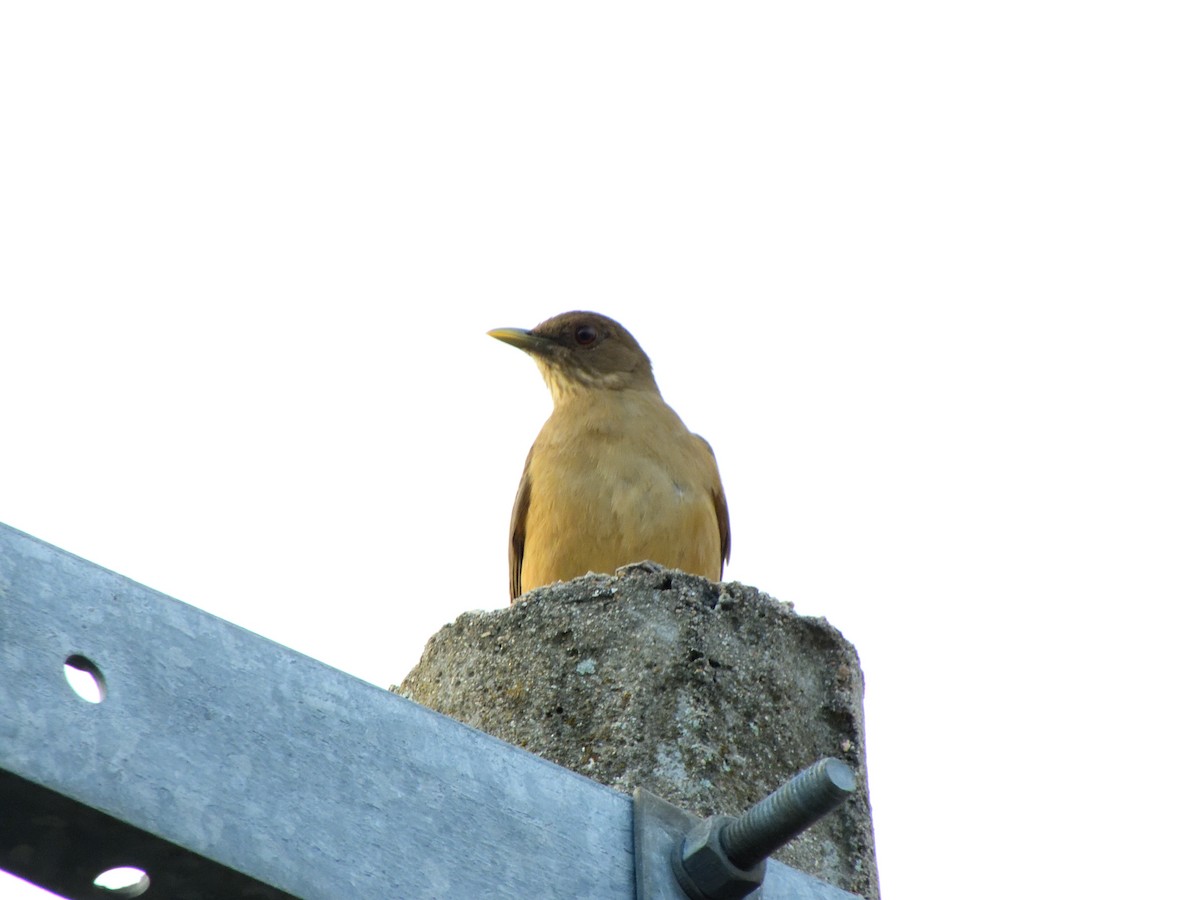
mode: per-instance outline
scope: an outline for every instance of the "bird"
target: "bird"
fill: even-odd
[[[618,567],[647,560],[718,581],[730,556],[730,528],[727,504],[714,453],[707,441],[690,431],[660,394],[649,358],[629,331],[615,320],[595,312],[575,311],[559,314],[530,329],[494,328],[487,335],[523,350],[534,359],[552,395],[553,409],[529,451],[511,513],[509,549],[509,591],[511,603],[532,589],[592,572],[613,574]]]

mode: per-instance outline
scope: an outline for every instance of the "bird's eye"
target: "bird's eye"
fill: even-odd
[[[591,325],[581,325],[575,331],[575,339],[578,344],[582,346],[587,346],[595,342],[598,337],[597,331]]]

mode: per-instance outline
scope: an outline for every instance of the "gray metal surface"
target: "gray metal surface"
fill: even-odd
[[[174,900],[199,900],[218,897],[233,900],[286,900],[294,895],[278,890],[39,785],[0,770],[0,867],[62,896],[72,898],[114,898],[114,893],[94,887],[95,876],[112,868],[134,865],[153,874],[150,898],[170,898]]]
[[[628,898],[634,896],[632,799],[0,524],[0,866],[73,898],[98,896],[89,879],[112,865],[138,866],[151,877],[150,897],[437,898]],[[771,866],[769,898],[846,898],[845,894],[781,866]],[[76,696],[63,675],[64,661],[74,656],[90,660],[103,675],[107,696],[95,705]]]

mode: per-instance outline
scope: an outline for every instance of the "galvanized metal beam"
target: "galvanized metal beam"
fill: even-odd
[[[421,898],[633,898],[635,886],[631,798],[0,524],[0,866],[67,897],[113,896],[92,887],[91,878],[114,865],[136,866],[148,873],[153,897]],[[762,891],[764,897],[843,900],[854,895],[772,862]],[[99,704],[82,700],[63,677],[66,660],[100,674],[106,694]]]

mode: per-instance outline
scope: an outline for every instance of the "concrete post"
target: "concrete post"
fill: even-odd
[[[522,602],[501,611],[467,613],[431,638],[420,662],[396,690],[423,704],[598,781],[630,793],[638,785],[698,815],[738,814],[821,756],[837,756],[856,770],[859,794],[775,855],[778,859],[848,891],[873,899],[879,897],[866,773],[861,672],[854,648],[824,619],[799,616],[788,606],[737,582],[721,584],[645,563],[624,568],[615,576],[592,575],[530,592]]]

